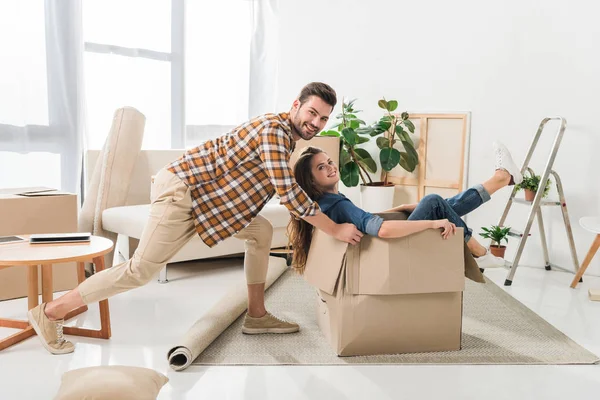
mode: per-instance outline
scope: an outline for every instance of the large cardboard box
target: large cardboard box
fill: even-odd
[[[0,236],[41,233],[60,233],[77,232],[77,215],[78,211],[77,198],[75,194],[67,193],[48,188],[19,188],[15,189],[0,189]],[[16,266],[0,270],[0,300],[12,299],[27,296],[27,267]],[[53,266],[53,282],[55,291],[62,291],[74,288],[77,284],[77,274],[76,263],[61,263]],[[2,244],[0,244],[0,254],[2,250]],[[41,271],[38,275],[41,280]],[[39,286],[41,291],[41,281]]]
[[[465,258],[462,228],[453,236],[443,241],[438,230],[428,230],[399,239],[382,239],[365,235],[358,246],[348,245],[318,230],[314,234],[306,265],[305,278],[318,289],[317,309],[319,326],[335,351],[341,356],[366,355],[459,350],[461,346],[462,314],[462,296],[465,285]]]

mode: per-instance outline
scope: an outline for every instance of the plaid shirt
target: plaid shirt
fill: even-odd
[[[295,145],[292,135],[289,117],[287,113],[260,115],[220,137],[206,142],[185,152],[179,159],[167,166],[168,170],[180,177],[191,189],[192,207],[196,230],[203,241],[210,247],[240,231],[251,222],[275,193],[279,195],[281,203],[297,218],[316,215],[318,207],[298,185],[288,164]]]

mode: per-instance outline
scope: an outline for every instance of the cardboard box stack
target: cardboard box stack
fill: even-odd
[[[306,280],[318,289],[317,308],[319,326],[335,351],[341,356],[366,355],[459,350],[461,346],[462,314],[462,301],[465,284],[465,256],[462,229],[457,229],[457,234],[443,241],[438,230],[428,230],[399,239],[383,239],[365,235],[358,246],[349,245],[330,236],[319,230],[315,230],[308,257],[305,273]]]
[[[0,236],[41,233],[62,233],[77,232],[77,215],[78,211],[77,198],[75,194],[67,193],[48,188],[19,188],[15,189],[0,189]],[[0,270],[0,300],[10,299],[27,296],[27,268],[16,266]],[[53,282],[55,291],[62,291],[74,288],[77,284],[77,276],[76,263],[63,263],[54,265],[53,270]],[[41,272],[38,277],[41,281]],[[41,282],[39,285],[41,294]],[[0,254],[2,248],[0,243]]]

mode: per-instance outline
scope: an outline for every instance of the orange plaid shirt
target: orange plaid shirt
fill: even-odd
[[[279,195],[281,203],[297,218],[316,215],[318,207],[298,185],[288,164],[295,145],[292,135],[289,117],[287,113],[260,115],[220,137],[206,142],[185,152],[179,159],[167,166],[168,170],[182,179],[191,188],[192,208],[196,230],[203,241],[210,247],[240,231],[251,222],[275,193]]]

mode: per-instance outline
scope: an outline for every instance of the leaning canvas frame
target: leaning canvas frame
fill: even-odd
[[[450,197],[465,189],[468,182],[468,167],[470,140],[470,112],[426,113],[416,113],[410,113],[410,120],[416,125],[415,134],[410,136],[415,139],[416,149],[419,155],[419,164],[414,172],[410,173],[398,166],[389,173],[388,180],[396,185],[396,191],[394,201],[394,206],[401,204],[418,202],[427,194],[436,193],[445,198]],[[402,146],[398,143],[398,147],[402,152]],[[383,180],[383,171],[381,171],[381,180]]]

